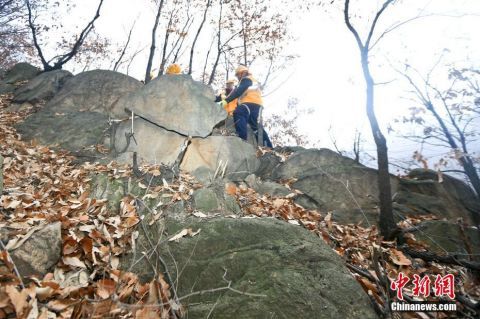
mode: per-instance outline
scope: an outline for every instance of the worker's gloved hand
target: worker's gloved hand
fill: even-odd
[[[227,101],[223,99],[224,100],[222,100],[218,103],[223,107],[224,107],[228,104]]]

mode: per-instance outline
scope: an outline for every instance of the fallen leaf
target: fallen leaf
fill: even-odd
[[[409,266],[412,264],[411,260],[406,257],[402,252],[396,249],[392,248],[388,251],[390,251],[390,257],[393,262],[397,265],[404,266]]]

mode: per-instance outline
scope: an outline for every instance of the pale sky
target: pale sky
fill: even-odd
[[[289,46],[289,53],[298,54],[299,58],[279,76],[276,83],[271,83],[270,87],[274,88],[281,82],[281,87],[265,99],[265,114],[284,112],[289,97],[299,98],[301,108],[313,108],[315,112],[303,118],[300,124],[302,130],[316,146],[332,148],[329,135],[333,133],[340,148],[350,152],[355,129],[361,130],[366,141],[364,149],[371,154],[375,154],[368,121],[365,112],[364,86],[358,49],[355,40],[344,24],[341,8],[343,1],[337,1],[337,7],[317,8],[292,19],[291,30],[297,40]],[[390,83],[376,87],[376,110],[383,132],[387,134],[386,127],[396,118],[407,113],[407,108],[413,105],[405,98],[409,97],[405,83],[392,69],[391,64],[400,69],[402,63],[407,62],[422,72],[428,72],[445,47],[449,49],[444,58],[445,62],[455,63],[460,66],[478,65],[480,54],[480,0],[402,0],[386,10],[377,27],[377,35],[393,24],[416,16],[420,12],[425,15],[433,13],[437,15],[414,20],[386,35],[371,53],[371,68],[376,81]],[[137,19],[132,45],[139,48],[149,44],[154,11],[154,7],[149,0],[105,0],[102,15],[96,25],[100,34],[110,36],[114,41],[123,42],[133,21]],[[360,14],[364,20],[352,20],[364,37],[367,24],[382,1],[364,1],[352,0],[351,9]],[[409,158],[418,147],[415,143],[397,138],[395,132],[387,135],[391,158]],[[75,10],[65,24],[77,22],[75,14],[89,20],[98,1],[94,0],[83,0],[81,10]],[[130,70],[130,74],[138,79],[143,79],[146,62],[146,49],[145,55],[136,59]],[[254,64],[252,72],[261,74],[262,65]],[[428,151],[433,162],[434,156],[443,152],[435,149]],[[212,36],[205,31],[201,39],[205,43]],[[442,77],[444,69],[438,68],[438,78]],[[480,153],[480,144],[474,150]]]

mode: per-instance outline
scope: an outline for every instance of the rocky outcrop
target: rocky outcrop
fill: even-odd
[[[57,223],[50,224],[35,232],[17,248],[11,250],[9,253],[22,276],[28,277],[33,275],[42,278],[58,261],[61,256],[62,239],[61,236],[61,222],[55,222]]]
[[[41,70],[35,67],[28,63],[18,63],[6,72],[3,78],[2,82],[6,84],[14,84],[18,82],[23,81],[31,80],[41,72]]]
[[[417,240],[426,244],[429,246],[429,251],[439,255],[446,255],[444,254],[454,255],[459,259],[468,259],[472,257],[478,262],[480,259],[480,231],[474,227],[464,226],[447,221],[433,220],[425,221],[412,228],[412,232]]]
[[[367,296],[345,267],[342,261],[323,240],[303,228],[270,218],[240,218],[243,214],[234,197],[225,193],[225,184],[215,183],[210,186],[195,190],[190,198],[178,201],[173,205],[162,204],[162,194],[145,200],[143,204],[162,212],[160,219],[148,213],[149,209],[142,210],[145,214],[143,226],[138,226],[139,235],[135,245],[137,252],[152,252],[151,243],[163,242],[158,251],[165,262],[170,278],[177,283],[176,289],[179,297],[195,291],[204,291],[228,285],[225,280],[231,281],[231,287],[244,293],[236,293],[232,291],[220,291],[216,293],[206,293],[182,300],[190,318],[203,318],[211,311],[214,318],[257,318],[285,316],[291,318],[376,318]],[[108,201],[110,209],[119,209],[119,203],[125,194],[144,195],[144,189],[138,188],[137,183],[127,179],[115,179],[104,174],[92,176],[91,196]],[[148,261],[133,252],[121,258],[121,268],[130,270],[139,275],[142,281],[150,281],[155,274],[150,265],[156,263],[158,256]],[[193,237],[185,237],[175,241],[165,240],[187,228],[194,232],[201,231]],[[262,295],[266,297],[251,297],[248,293]],[[188,214],[187,206],[194,212]]]
[[[212,136],[204,139],[199,138],[193,139],[186,152],[181,165],[181,169],[191,172],[202,180],[207,181],[209,177],[214,178],[216,174],[231,180],[241,180],[253,172],[258,168],[258,160],[256,157],[255,148],[237,137],[231,136]]]
[[[17,130],[25,139],[35,139],[43,145],[58,146],[63,149],[70,151],[80,156],[92,153],[87,149],[92,149],[95,145],[103,143],[103,136],[108,126],[108,117],[101,113],[85,111],[86,112],[72,112],[58,113],[48,110],[44,110],[33,114],[24,121],[16,125]]]
[[[14,103],[32,102],[36,102],[40,100],[46,100],[52,98],[61,88],[67,80],[73,76],[70,72],[62,70],[54,70],[56,71],[46,72],[39,75],[34,78],[26,84],[20,87],[15,91],[13,99]]]
[[[129,137],[132,127],[132,121],[122,122],[116,130],[115,139],[111,142],[114,147],[114,152],[119,152],[115,160],[125,163],[132,163],[132,156],[133,152],[137,152],[142,160],[152,164],[158,164],[162,163],[166,165],[172,165],[176,160],[185,141],[185,137],[170,131],[165,130],[158,126],[141,118],[136,118],[133,123],[134,137]]]
[[[294,178],[297,180],[292,187],[301,191],[315,204],[317,208],[323,211],[329,211],[337,209],[344,209],[355,210],[360,208],[367,209],[374,209],[378,204],[378,200],[377,171],[354,162],[352,159],[344,157],[328,149],[323,149],[317,150],[313,149],[311,150],[301,150],[296,152],[292,155],[283,163],[277,165],[271,174],[272,178],[278,180],[286,180]],[[397,180],[393,175],[391,181],[394,192],[397,187]],[[264,169],[263,175],[270,174]],[[265,163],[263,167],[269,167]]]
[[[462,181],[453,177],[444,174],[440,183],[438,174],[435,171],[422,169],[415,169],[409,173],[408,178],[400,179],[400,186],[397,193],[394,197],[394,201],[397,205],[398,209],[413,215],[431,214],[451,220],[461,218],[466,222],[474,225],[475,221],[472,216],[476,216],[476,223],[480,223],[480,202],[471,188]]]
[[[167,130],[174,131],[184,136],[203,137],[210,135],[214,127],[221,121],[225,119],[227,114],[222,107],[214,103],[214,95],[211,88],[199,82],[195,81],[188,75],[164,75],[150,82],[139,90],[120,99],[115,106],[115,110],[122,110],[126,108],[133,110],[136,114],[153,123]]]
[[[177,292],[180,297],[196,291],[206,291],[213,288],[224,287],[230,282],[232,288],[238,291],[220,291],[216,293],[199,294],[183,300],[190,318],[204,318],[209,314],[215,318],[274,318],[278,317],[293,318],[376,318],[367,296],[349,273],[340,258],[319,238],[300,227],[273,219],[239,219],[223,218],[207,219],[189,218],[182,222],[172,219],[167,219],[162,226],[154,227],[139,237],[137,244],[139,251],[150,251],[147,236],[155,243],[159,235],[156,230],[165,227],[169,237],[188,227],[193,231],[202,230],[194,237],[166,243],[162,254],[173,280],[178,279]],[[146,261],[142,260],[131,268],[136,273],[146,282],[155,275]],[[129,269],[131,256],[124,258],[124,267]],[[261,296],[251,296],[247,294],[255,294]]]
[[[66,112],[82,112],[86,111],[95,112],[119,118],[123,118],[128,117],[123,108],[115,108],[115,103],[124,95],[132,92],[138,89],[142,86],[141,82],[129,76],[117,72],[105,70],[94,70],[81,73],[71,78],[46,106],[50,110],[61,113]]]

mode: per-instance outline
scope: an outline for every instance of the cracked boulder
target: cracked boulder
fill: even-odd
[[[258,167],[258,160],[256,156],[255,148],[238,137],[228,136],[211,136],[205,139],[199,138],[195,138],[188,147],[182,162],[180,168],[187,171],[200,178],[205,183],[210,177],[211,181],[217,177],[223,177],[230,180],[236,180],[240,181],[255,171]]]
[[[139,90],[120,99],[115,105],[115,109],[120,110],[127,108],[134,111],[138,115],[151,122],[167,130],[174,131],[184,136],[203,137],[209,136],[216,125],[227,117],[225,110],[220,106],[214,102],[214,94],[211,88],[199,82],[195,81],[188,75],[164,75],[150,82]]]
[[[162,163],[169,166],[173,164],[177,158],[185,141],[185,137],[170,131],[165,130],[158,126],[141,118],[136,118],[133,123],[135,139],[128,137],[131,130],[132,121],[121,123],[116,130],[115,138],[112,142],[112,146],[114,146],[114,150],[117,154],[116,160],[123,163],[131,164],[133,152],[137,152],[140,159],[151,164],[158,164]]]

